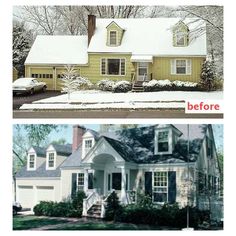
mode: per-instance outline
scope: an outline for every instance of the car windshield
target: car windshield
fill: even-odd
[[[12,83],[14,84],[12,85],[17,85],[26,86],[32,84],[32,80],[30,79],[22,78],[23,79],[18,79]]]

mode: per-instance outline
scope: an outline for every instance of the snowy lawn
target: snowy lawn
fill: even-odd
[[[79,91],[71,93],[69,101],[68,99],[68,95],[64,94],[57,96],[40,100],[35,102],[31,104],[25,104],[19,109],[91,109],[122,108],[136,109],[143,108],[184,108],[185,100],[214,100],[223,99],[223,91],[206,92],[172,91],[157,92],[125,93],[116,93],[93,90],[88,90],[86,91]]]

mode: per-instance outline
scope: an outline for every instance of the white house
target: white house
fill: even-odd
[[[182,207],[188,203],[203,208],[207,206],[206,189],[210,190],[212,196],[218,197],[219,191],[219,179],[220,173],[213,133],[211,125],[198,125],[194,124],[188,125],[179,124],[177,125],[162,124],[150,126],[118,130],[103,134],[77,125],[73,126],[73,145],[50,145],[45,149],[37,147],[29,148],[27,165],[16,174],[16,198],[24,208],[31,208],[41,200],[61,201],[71,196],[79,190],[83,190],[88,197],[84,201],[83,215],[89,215],[94,204],[101,204],[101,210],[99,216],[104,216],[105,199],[112,191],[116,191],[122,204],[128,204],[136,200],[136,193],[140,192],[150,195],[154,204],[177,203]]]

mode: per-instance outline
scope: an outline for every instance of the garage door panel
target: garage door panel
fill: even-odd
[[[52,186],[37,186],[36,189],[37,203],[39,203],[41,201],[55,201],[54,187]]]
[[[23,208],[32,208],[34,204],[34,195],[33,186],[18,186],[18,195],[17,202],[18,200],[21,204]]]

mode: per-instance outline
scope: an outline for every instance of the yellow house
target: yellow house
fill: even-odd
[[[206,57],[207,52],[206,37],[205,33],[197,37],[194,33],[198,24],[193,18],[182,21],[178,18],[109,19],[97,19],[92,15],[88,15],[88,36],[38,36],[33,45],[25,62],[25,71],[26,77],[33,77],[45,82],[50,90],[61,90],[61,83],[60,79],[66,65],[73,65],[77,70],[78,74],[89,79],[93,84],[103,79],[120,80],[127,80],[133,83],[147,81],[154,79],[159,80],[168,79],[172,81],[177,80],[194,82],[198,82],[200,78],[201,66]]]

